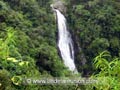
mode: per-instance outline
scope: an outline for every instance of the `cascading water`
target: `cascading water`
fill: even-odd
[[[66,20],[66,18],[64,16],[59,10],[55,9],[54,9],[56,12],[57,17],[58,31],[58,45],[61,55],[62,58],[66,67],[70,68],[68,69],[75,73],[77,73],[78,72],[75,65],[74,60],[74,52],[73,43],[71,37],[71,35],[67,29]]]

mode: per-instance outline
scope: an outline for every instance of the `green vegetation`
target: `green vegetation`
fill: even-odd
[[[90,69],[90,74],[93,69],[92,67],[91,69],[92,62],[93,64],[93,58],[97,56],[100,53],[106,50],[109,51],[112,57],[120,57],[120,33],[120,12],[119,10],[120,6],[120,2],[117,0],[96,0],[76,0],[73,2],[73,0],[70,1],[72,2],[69,6],[68,4],[68,22],[70,27],[75,34],[74,35],[78,38],[77,40],[82,48],[83,51],[86,57],[87,61],[87,63],[86,64],[90,66],[84,68],[87,70]],[[73,7],[73,8],[71,7],[72,5]]]
[[[27,85],[23,85],[23,79],[28,78],[32,78],[55,77],[76,77],[79,75],[74,75],[64,66],[63,62],[58,54],[56,42],[57,38],[56,37],[57,29],[53,13],[50,7],[52,0],[0,0],[0,90],[65,90],[119,90],[120,86],[120,38],[120,0],[62,0],[66,2],[67,11],[65,15],[66,16],[69,28],[70,29],[74,39],[75,45],[82,48],[82,52],[77,48],[76,59],[76,65],[81,76],[86,76],[92,79],[96,79],[98,82],[94,84],[84,85],[78,85],[80,84],[72,85],[35,85],[31,84]],[[85,64],[82,64],[83,61],[81,55],[83,52],[86,59]]]

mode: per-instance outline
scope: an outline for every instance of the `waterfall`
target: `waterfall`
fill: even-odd
[[[57,17],[58,31],[58,44],[57,42],[60,52],[61,56],[64,62],[65,66],[69,68],[69,70],[75,73],[77,73],[78,72],[75,65],[74,60],[74,54],[73,41],[72,41],[70,32],[67,30],[66,19],[64,16],[59,10],[55,9]]]

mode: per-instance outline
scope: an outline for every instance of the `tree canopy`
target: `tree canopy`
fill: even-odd
[[[78,85],[80,84],[74,85],[32,85],[34,84],[27,85],[23,85],[23,79],[28,78],[32,78],[53,77],[76,77],[79,75],[73,75],[64,65],[59,53],[57,45],[57,24],[54,17],[52,10],[50,6],[53,2],[53,0],[0,0],[0,90],[59,90],[64,90],[62,89],[71,90],[80,90],[78,89],[85,90],[119,90],[120,74],[119,75],[120,69],[120,0],[63,0],[66,5],[67,11],[65,15],[67,19],[68,27],[72,35],[74,41],[75,55],[75,61],[80,77],[82,76],[89,77],[93,79],[96,79],[102,83],[87,85]]]

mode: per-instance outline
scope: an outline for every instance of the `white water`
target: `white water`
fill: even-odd
[[[58,31],[58,35],[59,39],[58,37],[59,42],[58,40],[58,45],[61,55],[62,58],[66,67],[70,68],[68,69],[71,70],[73,72],[77,73],[78,72],[75,65],[74,60],[74,52],[73,43],[71,37],[71,35],[67,29],[66,20],[64,16],[59,10],[55,9],[56,13],[57,13],[57,17]]]

